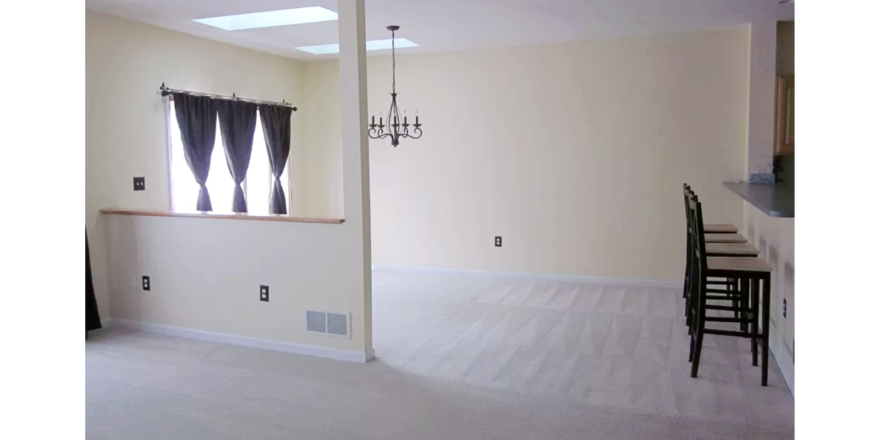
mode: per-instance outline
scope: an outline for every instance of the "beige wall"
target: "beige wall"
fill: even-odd
[[[749,174],[764,174],[772,172],[774,148],[774,118],[775,106],[777,26],[777,21],[753,22],[749,27],[748,78],[748,145],[747,154],[744,159],[747,163],[747,168],[741,179],[748,179]]]
[[[217,43],[113,17],[87,12],[86,27],[87,226],[90,234],[97,295],[102,316],[216,332],[362,352],[371,351],[367,289],[364,285],[363,239],[359,217],[340,226],[231,220],[103,216],[97,210],[112,207],[170,210],[165,105],[157,90],[163,81],[170,87],[275,100],[285,99],[302,106],[303,65],[299,62]],[[305,333],[304,316],[306,309],[352,312],[353,339],[324,338]],[[304,198],[295,191],[304,187],[298,151],[292,151],[293,213],[302,214]],[[293,114],[293,144],[301,144],[302,116]],[[132,192],[133,176],[146,176],[147,191]],[[259,303],[259,285],[270,285],[271,303]],[[143,293],[138,282],[141,275],[151,275],[152,291]]]
[[[721,182],[740,179],[745,173],[749,29],[737,28],[685,34],[425,55],[398,55],[399,104],[412,115],[419,108],[425,131],[424,138],[392,148],[389,141],[371,141],[372,238],[373,264],[433,267],[679,281],[683,275],[684,235],[681,182],[689,182],[703,199],[708,221],[740,222],[743,218],[741,200],[722,187]],[[337,102],[338,62],[306,63],[305,140],[298,152],[306,161],[306,213],[335,216],[341,212],[341,176]],[[369,58],[370,113],[388,109],[390,85],[390,57],[382,56]],[[493,247],[495,235],[504,236],[504,248]]]

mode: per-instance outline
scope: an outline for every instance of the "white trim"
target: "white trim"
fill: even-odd
[[[385,272],[427,273],[469,276],[475,275],[512,278],[534,279],[564,281],[585,282],[597,284],[642,287],[675,288],[681,288],[681,282],[673,281],[638,279],[629,279],[553,274],[546,274],[515,272],[500,272],[438,268],[407,266],[381,265],[372,265],[372,271]]]
[[[369,353],[353,350],[342,350],[302,344],[261,339],[229,334],[218,333],[200,330],[146,323],[122,319],[113,319],[112,325],[133,330],[204,341],[225,344],[305,355],[336,360],[363,364],[369,362],[373,357],[372,349]]]
[[[785,357],[778,356],[777,353],[781,353],[785,355],[784,347],[780,347],[775,341],[775,339],[771,337],[769,346],[771,354],[772,354],[786,383],[793,397],[794,397],[794,383],[793,366],[786,363],[779,362],[779,358],[785,359]]]

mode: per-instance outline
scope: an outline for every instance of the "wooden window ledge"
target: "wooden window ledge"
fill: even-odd
[[[114,215],[144,216],[165,217],[200,218],[242,220],[271,221],[282,222],[305,223],[336,224],[344,223],[344,219],[317,218],[307,218],[295,217],[284,215],[259,215],[203,212],[177,212],[131,209],[102,209],[99,213]]]

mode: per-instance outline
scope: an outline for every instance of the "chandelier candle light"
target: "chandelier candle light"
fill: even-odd
[[[394,40],[396,31],[401,27],[397,26],[387,26],[387,29],[392,32],[392,82],[391,103],[387,117],[388,131],[380,113],[379,122],[377,125],[375,115],[372,117],[368,132],[370,139],[382,139],[390,137],[392,146],[397,147],[401,138],[419,139],[422,135],[421,124],[419,122],[418,112],[416,112],[415,123],[411,125],[414,129],[410,135],[408,121],[405,111],[402,125],[396,100],[397,95],[396,90],[396,64]]]

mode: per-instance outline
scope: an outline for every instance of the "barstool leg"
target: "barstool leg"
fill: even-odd
[[[751,327],[751,334],[752,362],[753,366],[758,366],[758,351],[757,349],[759,333],[758,329],[759,311],[758,291],[753,278],[749,278],[747,282],[750,286],[750,309],[753,317],[749,320]]]
[[[695,330],[696,335],[694,344],[695,344],[693,357],[692,361],[692,365],[691,378],[696,378],[697,377],[699,365],[701,354],[703,336],[703,332],[698,326]]]
[[[762,295],[762,308],[761,312],[762,318],[762,375],[762,386],[767,386],[768,384],[769,341],[769,321],[770,299],[770,276],[768,275],[762,278],[763,289],[761,293]]]
[[[731,287],[733,288],[733,298],[734,316],[737,320],[741,320],[740,305],[741,300],[740,295],[740,288],[738,282],[738,280],[734,278],[732,281]]]
[[[746,320],[746,314],[749,310],[749,303],[752,293],[749,289],[749,284],[746,280],[741,278],[739,281],[740,290],[739,297],[739,315],[741,320],[740,323],[740,331],[746,334],[749,330],[749,324]]]
[[[692,339],[693,348],[691,350],[693,354],[691,364],[692,362],[691,378],[697,378],[703,340],[703,330],[705,326],[705,298],[700,298],[698,301],[696,314],[693,318],[694,322],[694,329],[693,327],[694,336]]]
[[[695,336],[693,332],[693,329],[689,328],[690,342],[690,348],[689,353],[688,362],[693,362],[695,346]]]

